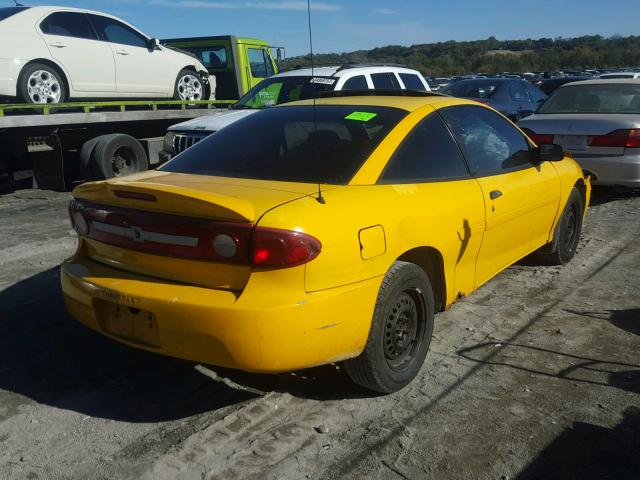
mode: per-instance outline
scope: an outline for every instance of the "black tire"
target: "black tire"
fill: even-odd
[[[382,393],[390,393],[401,389],[412,381],[420,370],[428,351],[433,330],[434,312],[434,303],[433,290],[428,277],[422,269],[415,264],[397,261],[390,268],[382,282],[378,295],[367,342],[364,350],[360,356],[344,362],[346,372],[355,383],[368,389]]]
[[[142,145],[134,138],[125,134],[111,134],[98,137],[97,141],[90,156],[86,171],[92,176],[91,180],[99,180],[128,175],[148,169],[149,164],[147,155]]]
[[[25,103],[45,103],[52,104],[66,102],[68,93],[63,77],[58,70],[46,64],[36,63],[31,63],[23,69],[19,76],[17,87],[17,92],[20,99]],[[37,99],[29,93],[30,82],[34,82],[32,75],[39,71],[43,73],[42,78],[50,77],[56,81],[49,89],[55,95],[60,94],[56,101],[46,101],[43,95],[42,101],[36,101]],[[49,96],[48,99],[53,98]]]
[[[91,159],[96,146],[101,137],[95,137],[85,142],[80,149],[78,156],[80,161],[81,169],[84,180],[91,180],[96,179],[97,173],[92,170],[93,164]]]
[[[584,212],[584,207],[582,197],[578,189],[574,187],[570,195],[562,215],[556,227],[553,240],[550,244],[538,251],[537,255],[541,262],[547,265],[562,265],[568,263],[575,255],[580,238]]]
[[[205,85],[200,75],[194,71],[190,69],[182,69],[177,75],[175,84],[174,89],[174,94],[173,98],[176,100],[205,100],[206,90]],[[180,84],[183,77],[190,77],[196,79],[199,84],[201,93],[200,92],[199,98],[183,98],[180,90],[181,88]]]

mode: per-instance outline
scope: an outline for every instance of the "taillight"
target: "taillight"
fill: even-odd
[[[83,201],[73,200],[68,207],[73,227],[79,234],[110,245],[147,253],[181,258],[229,263],[267,268],[284,268],[303,264],[313,259],[320,253],[321,245],[317,239],[301,232],[260,227],[247,223],[224,222],[94,204]]]
[[[259,267],[277,268],[290,267],[306,263],[317,257],[321,249],[321,245],[320,241],[313,237],[304,233],[286,230],[257,227],[254,231],[253,236],[252,259],[253,265]]]
[[[554,136],[550,134],[538,134],[527,128],[522,128],[522,130],[532,141],[538,145],[545,144],[553,144]]]
[[[630,148],[640,148],[640,129],[619,129],[604,135],[589,136],[589,146],[596,147],[607,147]]]

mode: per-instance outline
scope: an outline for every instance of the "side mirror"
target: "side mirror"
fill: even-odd
[[[160,49],[160,44],[161,46],[160,40],[156,38],[151,38],[150,40],[149,38],[147,45],[149,50],[156,50]]]
[[[563,148],[559,145],[553,144],[542,144],[532,150],[532,163],[541,163],[547,161],[553,162],[556,161],[562,161],[565,157]]]

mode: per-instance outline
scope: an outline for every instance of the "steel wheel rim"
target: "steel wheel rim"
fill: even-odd
[[[579,214],[577,206],[574,202],[568,210],[566,219],[565,223],[564,234],[564,243],[565,249],[570,251],[574,249],[576,245],[577,236],[578,232],[578,216]]]
[[[111,164],[112,170],[115,176],[120,176],[137,172],[136,163],[137,165],[136,157],[133,151],[126,147],[121,147],[116,150],[112,156],[112,160]]]
[[[189,73],[188,75],[184,75],[179,79],[177,87],[178,94],[181,100],[201,100],[203,95],[203,87],[202,83],[198,77]]]
[[[389,310],[386,317],[383,338],[383,348],[386,361],[390,368],[397,371],[401,371],[411,365],[419,346],[419,341],[424,334],[425,326],[426,325],[423,306],[419,294],[416,290],[404,290],[397,298],[393,305]]]
[[[44,70],[35,70],[29,77],[27,81],[27,93],[32,103],[41,104],[51,104],[60,102],[62,93],[62,88],[60,82],[51,72]]]

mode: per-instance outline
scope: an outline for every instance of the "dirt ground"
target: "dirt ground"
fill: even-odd
[[[596,191],[576,258],[566,267],[540,267],[525,259],[437,317],[431,351],[416,381],[394,395],[374,396],[352,385],[337,365],[279,376],[252,375],[175,360],[127,348],[81,327],[65,313],[60,293],[58,264],[76,247],[65,210],[70,194],[25,190],[0,197],[0,479],[378,479],[639,479],[640,470],[640,195]]]

